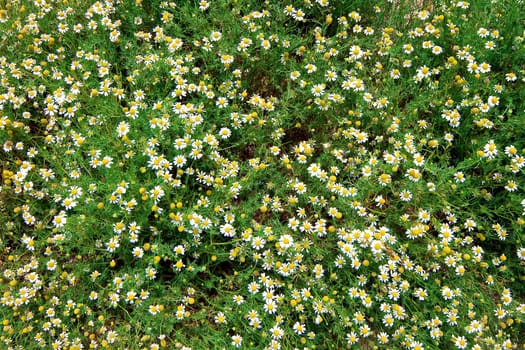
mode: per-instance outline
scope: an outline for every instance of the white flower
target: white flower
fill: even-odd
[[[300,335],[304,333],[306,329],[305,325],[298,322],[296,322],[293,326],[293,328],[296,334]]]
[[[507,191],[512,192],[516,191],[518,188],[518,186],[516,182],[512,180],[510,180],[506,183],[508,184],[504,187]]]
[[[144,253],[143,249],[139,247],[135,247],[134,249],[133,247],[132,253],[134,257],[139,258],[139,259],[143,257]]]
[[[215,317],[215,322],[218,324],[228,323],[227,322],[226,318],[223,312],[219,312]]]
[[[242,337],[240,335],[236,334],[237,335],[232,336],[232,345],[235,347],[240,347],[242,343]]]
[[[174,165],[179,168],[183,167],[186,163],[187,159],[182,155],[179,155],[175,157],[173,161]]]
[[[463,336],[458,336],[460,337],[456,337],[454,345],[460,349],[462,349],[466,348],[468,343],[467,342],[466,338]]]
[[[56,260],[52,259],[50,259],[46,264],[46,266],[49,271],[53,271],[55,270],[57,265]]]
[[[277,305],[274,300],[269,300],[265,303],[264,308],[265,312],[269,313],[267,314],[272,314],[276,313],[277,309]]]
[[[107,334],[106,339],[110,344],[114,343],[118,335],[117,333],[113,331],[109,331]]]
[[[517,250],[517,255],[520,260],[525,261],[525,247],[522,247]]]
[[[291,80],[295,80],[300,77],[301,73],[300,75],[300,72],[296,71],[292,71],[290,74],[290,78]]]
[[[403,190],[399,195],[401,200],[407,202],[411,200],[412,199],[412,195],[410,191],[406,190]]]
[[[211,33],[210,38],[211,41],[218,41],[222,38],[222,34],[219,32],[215,31]]]
[[[220,227],[220,232],[226,237],[234,237],[236,232],[234,227],[230,224],[225,224],[221,226]]]
[[[493,140],[490,140],[484,147],[483,152],[484,150],[484,156],[488,158],[489,159],[493,159],[498,153],[497,147]]]
[[[279,244],[281,248],[287,249],[293,245],[294,243],[293,237],[287,234],[284,235],[280,237]]]
[[[459,171],[454,174],[454,178],[456,183],[462,183],[466,181],[466,180],[465,176],[463,172]]]
[[[66,224],[67,220],[66,215],[64,211],[61,211],[60,213],[53,218],[53,223],[56,228],[58,228],[62,227]]]
[[[219,130],[219,135],[222,139],[226,139],[229,138],[231,134],[231,130],[225,127],[224,127]]]

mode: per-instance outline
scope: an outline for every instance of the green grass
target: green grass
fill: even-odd
[[[525,15],[520,1],[481,2],[449,1],[181,1],[18,1],[4,4],[0,11],[0,145],[0,270],[0,347],[8,349],[228,349],[523,349],[525,302],[524,188],[525,142],[524,90]]]

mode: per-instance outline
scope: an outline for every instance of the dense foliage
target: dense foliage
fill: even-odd
[[[525,312],[525,177],[525,12],[521,1],[291,0],[215,0],[162,2],[154,0],[12,0],[0,8],[0,169],[0,342],[3,349],[207,349],[237,348],[256,349],[514,349],[523,347]]]

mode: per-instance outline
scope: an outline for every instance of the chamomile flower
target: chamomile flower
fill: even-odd
[[[517,183],[513,180],[509,180],[505,186],[503,187],[509,192],[513,192],[517,190],[518,188],[518,187]]]
[[[403,190],[399,195],[400,199],[403,201],[407,202],[411,200],[412,199],[412,195],[410,191],[406,190]]]
[[[517,249],[517,255],[520,260],[525,261],[525,247],[521,247]]]

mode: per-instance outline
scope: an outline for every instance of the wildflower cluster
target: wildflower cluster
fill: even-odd
[[[525,33],[516,23],[522,21],[519,2],[503,0],[489,8],[480,2],[359,1],[353,4],[331,0],[277,1],[51,1],[13,1],[0,9],[1,46],[0,55],[0,143],[2,147],[0,195],[1,254],[0,341],[6,349],[163,348],[199,349],[206,348],[290,349],[302,348],[511,349],[519,347],[525,318],[524,168],[525,164],[524,47]]]

